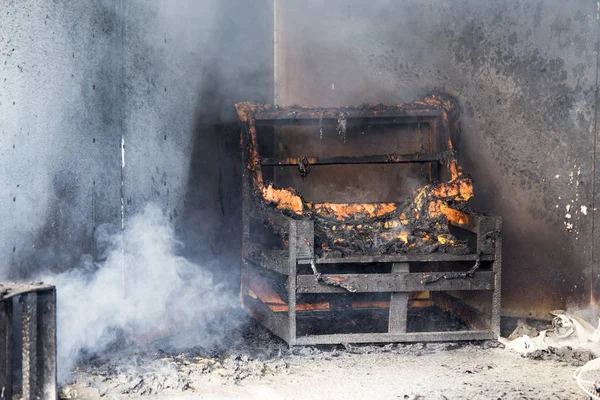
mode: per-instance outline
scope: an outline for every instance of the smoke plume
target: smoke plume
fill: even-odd
[[[112,232],[109,225],[101,226],[96,237],[103,262],[91,262],[91,256],[84,256],[77,267],[59,275],[46,277],[43,281],[57,285],[58,306],[58,349],[59,379],[63,379],[76,363],[82,352],[101,352],[118,341],[129,343],[149,341],[175,333],[184,333],[174,345],[206,345],[218,339],[213,321],[233,306],[235,299],[222,285],[214,282],[212,275],[208,270],[178,255],[183,245],[176,239],[173,226],[163,211],[155,204],[145,206],[142,212],[132,217],[123,231]]]

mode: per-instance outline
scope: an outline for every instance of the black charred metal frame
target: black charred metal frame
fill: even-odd
[[[20,395],[21,399],[37,399],[52,400],[57,398],[56,334],[56,292],[53,286],[39,284],[5,283],[0,283],[0,400],[11,400],[14,395]],[[16,376],[18,381],[12,381]]]
[[[478,340],[496,339],[500,334],[501,278],[501,218],[469,213],[469,225],[459,227],[476,235],[476,250],[472,254],[458,255],[443,253],[419,254],[392,254],[376,256],[334,257],[326,255],[316,256],[314,246],[314,221],[289,218],[277,210],[261,207],[252,190],[251,174],[247,168],[249,157],[249,125],[274,127],[279,126],[336,124],[339,113],[343,111],[349,123],[354,119],[368,119],[368,124],[428,122],[439,143],[443,143],[449,139],[452,121],[445,118],[448,110],[424,107],[415,109],[377,106],[368,108],[325,110],[299,107],[273,108],[256,112],[251,121],[242,121],[241,135],[243,170],[243,247],[241,301],[244,308],[271,331],[291,345],[358,343]],[[297,336],[297,295],[311,293],[348,293],[349,288],[354,293],[391,292],[388,333],[358,333]],[[433,300],[443,298],[444,308],[469,314],[469,308],[460,308],[461,300],[445,294],[445,291],[492,291],[491,315],[483,318],[466,316],[472,321],[488,319],[487,328],[461,331],[427,332],[406,332],[408,292],[428,291],[441,296],[432,296]],[[251,274],[268,274],[273,272],[287,281],[287,312],[274,312],[264,303],[248,294],[248,279]],[[330,164],[433,162],[443,163],[443,153],[433,154],[383,155],[352,157],[311,158],[309,165]],[[254,222],[272,225],[288,238],[287,250],[272,250],[262,247],[259,240],[251,236],[250,224]],[[410,263],[439,263],[460,262],[486,263],[492,267],[478,269],[468,274],[456,272],[410,272]],[[327,264],[338,264],[392,263],[391,274],[326,274]],[[296,165],[302,158],[263,158],[260,165]],[[319,268],[322,280],[313,274],[298,274],[298,267],[306,264]],[[323,283],[328,279],[344,280],[344,288]]]

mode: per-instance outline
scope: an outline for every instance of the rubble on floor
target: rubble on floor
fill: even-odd
[[[579,316],[559,310],[549,312],[553,317],[551,329],[539,331],[523,322],[519,323],[517,327],[507,339],[500,337],[499,341],[509,349],[520,353],[524,357],[535,360],[551,360],[579,367],[573,374],[581,390],[593,399],[600,399],[600,367],[594,367],[600,363],[600,319],[596,328]],[[582,376],[581,370],[585,370],[585,380]]]
[[[291,374],[290,363],[329,362],[340,357],[381,355],[417,357],[469,348],[484,350],[503,346],[495,341],[446,343],[420,343],[375,345],[309,346],[291,348],[254,321],[250,321],[234,331],[218,346],[207,348],[197,347],[185,350],[163,350],[164,343],[145,343],[142,347],[123,349],[113,353],[93,357],[81,362],[60,392],[60,398],[74,400],[103,398],[110,399],[153,397],[169,394],[191,395],[199,395],[204,389],[197,384],[208,379],[217,379],[225,385],[251,384],[270,376]]]
[[[506,346],[506,348],[520,353],[526,355],[536,352],[538,358],[545,354],[557,354],[556,349],[564,347],[591,354],[596,356],[600,355],[600,324],[595,328],[589,323],[576,315],[559,310],[549,312],[553,316],[552,325],[552,329],[539,330],[526,324],[525,322],[521,321],[513,332],[508,338],[499,337],[499,341]]]

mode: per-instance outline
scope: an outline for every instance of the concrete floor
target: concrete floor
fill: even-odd
[[[584,399],[573,378],[574,365],[564,360],[532,360],[501,348],[488,348],[478,345],[436,347],[419,344],[402,351],[395,351],[380,347],[367,347],[342,350],[323,350],[311,349],[264,363],[250,360],[234,363],[225,360],[206,368],[207,358],[198,363],[180,363],[177,368],[180,374],[185,376],[188,383],[182,388],[173,389],[164,387],[151,394],[140,395],[140,383],[130,375],[126,378],[100,377],[92,372],[79,375],[75,383],[63,389],[66,398],[86,400],[99,399],[258,399],[262,400],[301,399],[470,399]],[[170,365],[178,362],[174,359],[170,359]],[[146,373],[146,385],[151,385]],[[254,362],[254,367],[244,367]]]

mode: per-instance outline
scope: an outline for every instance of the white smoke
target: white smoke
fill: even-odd
[[[90,256],[82,261],[79,267],[56,276],[45,277],[44,281],[57,286],[58,351],[59,379],[63,380],[68,372],[74,367],[82,350],[100,353],[119,338],[136,341],[147,341],[175,333],[190,332],[187,336],[188,344],[202,345],[215,340],[221,335],[210,335],[212,319],[232,307],[235,301],[223,286],[215,283],[210,272],[178,255],[181,245],[176,239],[173,226],[158,206],[152,204],[146,206],[142,212],[129,220],[123,232],[112,234],[101,228],[97,239],[99,247],[103,248],[105,259],[99,263],[93,263]]]

